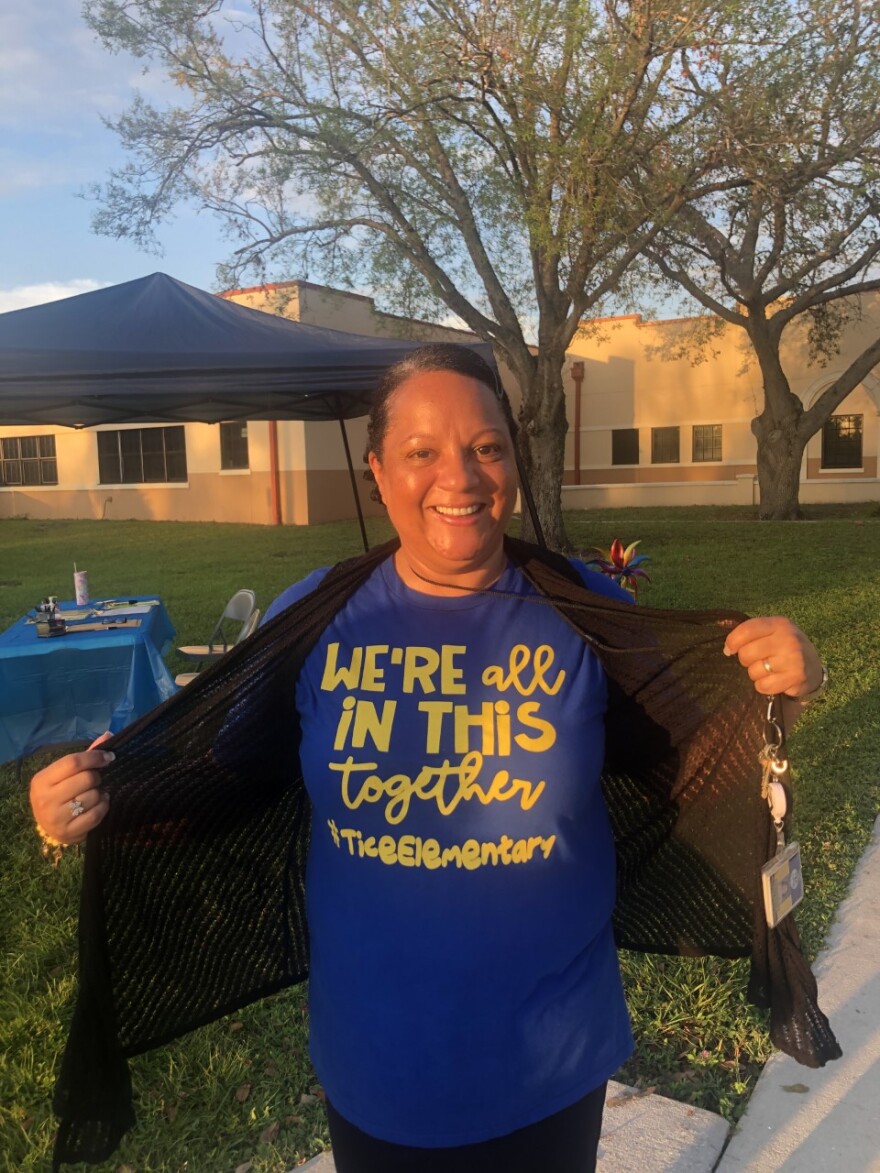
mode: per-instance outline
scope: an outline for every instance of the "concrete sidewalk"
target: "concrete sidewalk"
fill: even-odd
[[[880,818],[871,841],[858,866],[848,896],[840,906],[826,946],[814,966],[822,1006],[841,1045],[844,1057],[818,1070],[806,1068],[777,1052],[764,1068],[748,1106],[718,1166],[718,1173],[875,1173],[880,1170]]]
[[[838,910],[827,945],[814,966],[822,1009],[828,1016],[843,1050],[843,1057],[819,1070],[806,1068],[780,1053],[774,1055],[763,1070],[744,1116],[728,1142],[728,1125],[720,1116],[658,1096],[641,1094],[614,1082],[609,1085],[596,1173],[880,1173],[880,818],[858,867],[848,895]],[[325,1153],[308,1162],[296,1173],[336,1173],[331,1153]]]

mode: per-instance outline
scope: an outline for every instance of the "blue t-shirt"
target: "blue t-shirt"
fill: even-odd
[[[301,762],[314,813],[306,889],[311,942],[310,1021],[312,1060],[328,1096],[340,1113],[365,1132],[394,1143],[434,1148],[475,1143],[511,1132],[561,1110],[607,1079],[631,1053],[631,1038],[610,922],[615,896],[614,849],[599,781],[604,749],[605,677],[595,655],[515,569],[510,567],[490,592],[449,598],[409,590],[389,559],[376,570],[329,625],[303,666],[295,694],[302,729]],[[275,600],[267,619],[317,586],[325,572],[316,572]],[[619,598],[626,594],[604,577],[579,567],[592,590]]]

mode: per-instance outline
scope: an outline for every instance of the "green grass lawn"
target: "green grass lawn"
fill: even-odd
[[[754,614],[787,613],[813,637],[829,667],[833,684],[827,701],[808,710],[791,741],[796,788],[796,831],[802,845],[808,895],[797,917],[810,954],[819,948],[877,815],[880,771],[880,518],[876,506],[813,511],[804,523],[757,523],[742,509],[596,511],[568,514],[568,534],[577,549],[639,539],[654,582],[643,588],[642,601],[662,607],[734,606]],[[232,1173],[241,1166],[255,1173],[281,1173],[327,1147],[324,1113],[307,1058],[307,1012],[302,992],[290,990],[132,1063],[139,1125],[100,1173]],[[0,520],[0,623],[4,628],[45,594],[71,595],[73,562],[89,570],[92,597],[156,592],[164,598],[183,644],[206,638],[228,596],[242,585],[256,590],[260,607],[309,569],[360,551],[355,523],[304,528],[137,522],[34,521]],[[0,906],[3,947],[0,1014],[0,1170],[46,1170],[54,1126],[48,1104],[75,988],[75,924],[81,860],[69,852],[56,870],[41,860],[21,783],[11,767],[0,768],[3,837]],[[638,1047],[621,1078],[737,1119],[769,1050],[763,1016],[745,1003],[745,963],[623,955],[623,968]],[[25,763],[25,779],[52,755],[41,755]],[[373,543],[389,534],[386,524],[369,524]]]

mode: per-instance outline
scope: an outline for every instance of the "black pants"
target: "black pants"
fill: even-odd
[[[337,1173],[594,1173],[601,1128],[606,1088],[604,1083],[581,1100],[544,1120],[501,1137],[476,1144],[438,1149],[401,1146],[369,1136],[340,1116],[328,1101],[327,1109],[331,1142]]]

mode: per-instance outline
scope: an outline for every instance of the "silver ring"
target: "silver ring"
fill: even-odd
[[[763,659],[763,668],[767,674],[771,674],[773,671],[769,659]]]
[[[79,798],[74,798],[68,802],[71,813],[71,819],[74,819],[85,813],[85,807]]]

